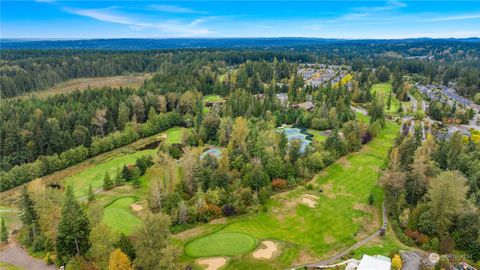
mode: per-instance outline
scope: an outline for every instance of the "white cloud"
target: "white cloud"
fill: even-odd
[[[200,11],[199,11],[188,8],[178,6],[174,5],[151,5],[147,8],[151,9],[164,12],[175,13],[205,13]]]
[[[209,17],[196,19],[190,22],[167,21],[153,22],[148,22],[138,19],[131,15],[123,15],[118,13],[115,7],[104,8],[100,9],[82,9],[65,7],[64,10],[69,13],[92,18],[100,21],[126,25],[133,30],[144,30],[148,28],[154,29],[178,36],[199,36],[211,33],[208,29],[199,27],[197,26],[211,18]]]
[[[384,11],[393,10],[406,7],[408,5],[407,4],[402,2],[396,1],[388,1],[386,5],[380,6],[366,7],[366,6],[355,8],[352,10],[363,12],[377,12]]]
[[[353,8],[351,9],[353,12],[343,15],[335,19],[330,20],[326,22],[333,23],[343,21],[352,21],[361,19],[375,15],[381,12],[386,11],[390,11],[406,7],[408,5],[399,1],[388,1],[386,5],[380,6],[373,6],[369,7],[365,6]]]
[[[480,13],[476,14],[462,14],[450,16],[436,17],[424,20],[426,22],[434,22],[449,21],[462,20],[475,19],[479,19],[480,17]]]
[[[35,2],[40,3],[53,3],[57,1],[55,0],[35,0]]]

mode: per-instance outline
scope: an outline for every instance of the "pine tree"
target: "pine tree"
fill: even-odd
[[[60,259],[64,262],[68,261],[72,257],[76,255],[82,255],[86,253],[90,247],[89,238],[90,228],[88,219],[81,206],[76,199],[73,190],[72,186],[67,186],[64,204],[62,210],[62,215],[58,226],[57,243],[57,253]]]
[[[92,188],[92,186],[93,185],[89,184],[88,191],[88,201],[91,202],[95,200],[95,194]]]
[[[128,256],[131,261],[132,261],[136,258],[136,254],[135,249],[132,242],[129,237],[122,233],[118,241],[115,245],[115,247],[119,249]]]
[[[125,181],[130,181],[131,179],[131,173],[128,167],[124,164],[122,171],[122,176],[124,180],[125,178]]]
[[[106,190],[112,189],[114,186],[114,182],[112,181],[110,176],[108,172],[106,172],[104,177],[103,184],[103,188]]]
[[[132,270],[133,268],[129,259],[127,255],[123,253],[120,249],[115,249],[111,254],[110,256],[108,269],[111,270]]]
[[[8,242],[8,230],[6,226],[4,218],[1,219],[0,236],[0,241],[5,243]]]
[[[122,176],[122,172],[120,168],[117,168],[116,174],[115,177],[115,185],[118,186],[122,185],[125,180]]]
[[[26,187],[24,187],[21,195],[19,209],[20,209],[19,214],[21,220],[24,227],[28,228],[29,232],[29,238],[31,241],[35,240],[37,234],[38,228],[38,216],[34,207],[34,203],[29,194]]]

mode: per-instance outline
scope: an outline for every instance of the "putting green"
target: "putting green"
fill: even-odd
[[[122,232],[129,235],[141,224],[141,220],[134,214],[132,209],[130,209],[130,205],[137,201],[135,197],[130,196],[117,199],[107,206],[104,211],[103,222],[108,225],[115,230]]]
[[[257,241],[252,237],[246,234],[230,232],[223,232],[221,233],[215,233],[194,240],[187,244],[185,251],[186,255],[197,258],[200,257],[225,256],[232,256],[242,254],[254,249],[256,247]]]

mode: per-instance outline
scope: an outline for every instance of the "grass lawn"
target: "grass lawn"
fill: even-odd
[[[4,218],[5,219],[5,223],[6,225],[10,230],[16,227],[16,225],[20,224],[20,221],[18,215],[18,210],[14,208],[8,207],[9,208],[0,206],[0,218]]]
[[[174,144],[181,143],[182,138],[184,131],[185,133],[186,128],[180,127],[175,127],[171,128],[164,132],[167,134],[167,142],[171,144]]]
[[[319,142],[326,141],[324,140],[328,137],[324,135],[323,136],[322,131],[320,131],[312,129],[307,129],[307,132],[313,135],[313,140]]]
[[[68,183],[72,184],[76,194],[79,197],[86,196],[88,193],[88,187],[91,183],[93,190],[97,190],[103,187],[103,179],[107,170],[112,178],[116,176],[117,168],[121,168],[125,164],[134,164],[137,158],[144,155],[151,155],[155,153],[155,150],[142,150],[144,151],[139,151],[129,154],[122,155],[106,161],[100,163],[66,179]]]
[[[225,100],[219,95],[214,95],[214,94],[212,95],[207,95],[203,97],[203,101],[204,103],[209,102],[217,102]]]
[[[251,235],[258,241],[265,239],[274,239],[286,243],[281,255],[273,260],[265,262],[255,260],[248,254],[243,256],[240,251],[236,256],[231,257],[226,269],[251,269],[253,263],[257,269],[284,268],[296,263],[308,262],[328,257],[352,245],[357,241],[376,231],[380,225],[380,218],[379,211],[382,195],[381,189],[376,186],[380,168],[384,166],[388,150],[391,146],[398,131],[399,126],[389,121],[387,127],[371,142],[359,151],[341,159],[317,175],[312,181],[315,190],[307,190],[303,187],[299,187],[294,190],[275,195],[267,204],[268,211],[229,219],[223,226],[208,224],[195,228],[200,232],[185,241],[181,240],[177,243],[185,245],[186,261],[190,253],[189,241],[196,239],[193,243],[202,239],[215,237],[221,240],[221,234],[228,233],[239,233]],[[305,193],[313,194],[319,197],[315,209],[299,203],[301,196]],[[375,196],[376,206],[368,206],[368,198],[371,193]],[[232,256],[231,252],[224,252],[220,249],[214,254],[219,255]],[[320,187],[324,192],[319,192]]]
[[[385,82],[387,83],[378,83],[373,85],[371,89],[371,93],[376,92],[378,96],[382,95],[385,103],[385,112],[388,113],[397,113],[398,110],[400,106],[400,102],[393,93],[392,90],[392,86],[390,82]],[[392,94],[390,110],[387,109],[387,103],[390,92],[392,92]]]
[[[253,249],[257,244],[256,240],[248,234],[238,233],[215,233],[195,240],[187,244],[185,248],[185,252],[188,256],[195,257],[204,257],[223,256],[227,255],[228,256],[240,254],[247,252]]]
[[[138,200],[133,196],[127,196],[125,197],[121,197],[116,199],[106,206],[104,211],[103,222],[110,226],[113,229],[124,233],[128,235],[134,231],[136,227],[140,225],[141,221],[131,210],[130,205],[136,202]]]
[[[128,153],[117,154],[112,158],[100,161],[99,163],[67,178],[66,179],[67,182],[72,184],[78,197],[86,196],[88,193],[88,187],[90,183],[94,191],[102,188],[104,175],[108,171],[111,177],[114,178],[118,168],[122,168],[124,164],[134,164],[137,158],[146,155],[152,155],[157,151],[153,149],[148,150],[139,151]],[[182,127],[173,127],[164,132],[167,134],[167,143],[181,143],[181,140],[183,133],[186,129]]]

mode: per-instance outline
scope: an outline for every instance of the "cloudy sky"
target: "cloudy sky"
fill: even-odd
[[[352,38],[467,37],[480,37],[480,0],[470,1],[307,1],[267,1],[263,2],[251,1],[106,1],[66,1],[62,0],[10,1],[1,0],[1,38],[156,38],[179,37],[295,37]]]

